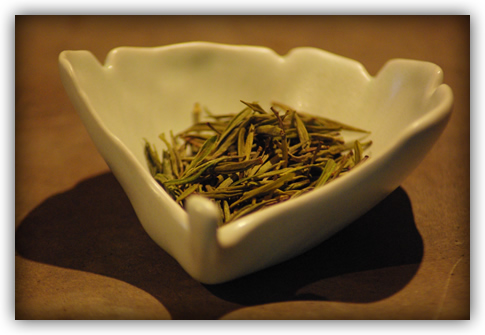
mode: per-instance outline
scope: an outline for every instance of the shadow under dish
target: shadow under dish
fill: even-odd
[[[27,215],[16,231],[16,251],[25,258],[46,264],[98,274],[124,281],[147,292],[160,301],[169,311],[173,319],[216,319],[239,308],[269,303],[300,300],[312,300],[363,303],[381,300],[398,292],[411,280],[418,269],[423,256],[423,241],[416,228],[410,201],[404,190],[399,187],[379,204],[353,223],[329,239],[304,254],[280,264],[226,283],[214,285],[204,285],[190,277],[171,256],[155,244],[143,229],[124,191],[111,173],[106,173],[82,181],[72,189],[49,198]],[[22,280],[22,275],[29,276],[26,272],[15,280]]]

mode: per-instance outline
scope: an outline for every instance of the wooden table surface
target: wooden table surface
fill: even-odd
[[[15,161],[16,287],[16,319],[470,319],[470,16],[315,16],[305,17],[275,16],[188,16],[119,17],[85,16],[17,16],[15,22]],[[203,285],[189,277],[173,259],[151,241],[141,227],[128,200],[90,139],[60,82],[57,61],[60,52],[67,49],[90,49],[102,62],[110,49],[119,46],[155,46],[195,40],[268,46],[282,55],[297,46],[313,46],[360,61],[373,76],[390,58],[407,58],[430,61],[442,66],[445,82],[453,89],[455,101],[452,117],[442,136],[417,169],[385,200],[350,226],[316,248],[297,258],[232,282],[218,285]]]

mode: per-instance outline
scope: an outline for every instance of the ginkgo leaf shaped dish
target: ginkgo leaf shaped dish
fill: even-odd
[[[354,221],[390,194],[422,160],[444,130],[451,112],[453,99],[452,90],[443,83],[443,73],[438,65],[422,61],[396,59],[388,61],[376,76],[370,76],[362,65],[356,61],[314,48],[306,47],[297,48],[282,56],[265,47],[227,45],[203,42],[192,42],[158,47],[123,47],[112,49],[103,64],[88,51],[63,51],[59,57],[60,74],[65,88],[94,143],[125,191],[144,229],[157,244],[175,258],[188,274],[200,282],[211,284],[228,281],[279,263],[307,251]],[[262,209],[219,227],[220,213],[212,201],[200,196],[188,197],[185,209],[178,205],[150,173],[144,152],[144,139],[157,144],[159,134],[181,131],[192,124],[192,108],[196,102],[209,106],[213,114],[240,111],[242,101],[258,101],[264,109],[273,101],[279,101],[300,110],[346,123],[371,131],[372,146],[366,151],[370,158],[357,169],[321,187],[296,198]]]

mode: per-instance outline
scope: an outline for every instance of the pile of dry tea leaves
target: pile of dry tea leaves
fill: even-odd
[[[301,195],[325,184],[344,174],[367,159],[363,154],[364,149],[371,145],[371,141],[363,143],[359,141],[345,143],[340,131],[345,130],[366,133],[370,132],[318,116],[305,114],[279,103],[272,103],[269,111],[263,109],[259,104],[241,101],[245,106],[243,110],[236,114],[215,115],[205,109],[209,121],[201,121],[201,107],[196,103],[194,109],[194,124],[178,134],[160,134],[160,138],[167,148],[159,155],[154,145],[145,140],[145,153],[151,174],[166,191],[183,207],[185,198],[193,194],[203,195],[216,202],[221,212],[221,225],[257,210]]]

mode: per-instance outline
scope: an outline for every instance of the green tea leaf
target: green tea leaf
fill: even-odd
[[[310,143],[310,138],[307,130],[305,125],[298,115],[296,112],[292,114],[295,121],[295,124],[300,141],[302,144],[302,148],[305,149],[309,147]]]
[[[145,140],[145,147],[144,154],[145,152],[145,157],[148,163],[150,172],[152,176],[153,176],[162,171],[162,163],[158,155],[156,148],[151,146],[147,139],[143,139]]]
[[[235,207],[234,206],[251,198],[264,195],[279,188],[285,184],[287,182],[294,177],[294,173],[288,173],[280,178],[260,187],[244,193],[242,197],[238,200],[233,203],[231,207]]]
[[[201,184],[192,184],[185,190],[176,198],[176,202],[180,202],[199,189],[200,185]]]
[[[198,152],[191,162],[186,170],[182,176],[182,178],[186,176],[206,158],[212,151],[215,145],[217,138],[217,136],[213,136],[208,139],[207,140],[202,147]]]
[[[257,157],[257,158],[249,160],[238,162],[232,162],[220,164],[214,167],[214,173],[229,174],[243,171],[257,164],[261,164],[262,161],[260,157]]]
[[[220,137],[218,141],[218,145],[219,145],[225,141],[227,137],[231,134],[232,131],[236,128],[247,118],[253,113],[251,109],[247,108],[245,108],[239,113],[235,116],[233,118],[229,123],[220,136]]]
[[[361,143],[359,141],[355,141],[354,144],[354,159],[355,165],[359,164],[362,158],[362,153],[363,151]]]
[[[248,106],[250,108],[255,112],[263,114],[265,114],[267,113],[259,104],[255,103],[249,103],[241,100],[241,102]]]
[[[149,171],[155,179],[178,204],[183,207],[187,198],[193,194],[197,194],[207,197],[216,203],[221,215],[220,225],[225,224],[262,208],[297,197],[312,191],[347,173],[369,158],[363,154],[373,141],[362,142],[363,138],[351,143],[345,142],[339,131],[343,130],[365,132],[369,132],[322,117],[299,112],[288,106],[278,103],[273,103],[270,108],[272,113],[267,113],[259,104],[240,101],[246,106],[239,113],[213,114],[205,107],[206,115],[202,118],[200,104],[194,104],[193,115],[193,124],[175,136],[170,131],[170,138],[166,138],[163,132],[159,137],[165,144],[166,148],[159,157],[155,147],[145,139],[144,152]]]
[[[331,175],[334,171],[337,165],[335,161],[333,159],[329,159],[326,164],[319,179],[317,180],[316,185],[315,187],[319,187],[323,185],[327,182]]]

